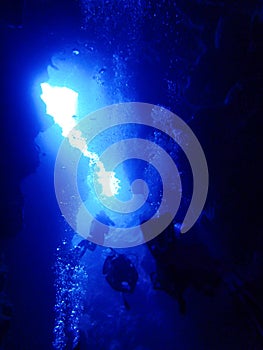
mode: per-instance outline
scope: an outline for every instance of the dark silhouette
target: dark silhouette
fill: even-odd
[[[109,227],[107,226],[113,226],[115,225],[113,221],[108,217],[104,211],[100,211],[98,215],[96,215],[96,220],[91,221],[90,232],[90,236],[92,241],[94,240],[97,244],[102,245],[104,244],[104,240],[109,231]]]
[[[106,279],[109,284],[114,290],[122,292],[123,300],[125,308],[128,310],[131,308],[126,298],[125,294],[133,292],[136,286],[138,278],[138,274],[136,269],[131,260],[124,254],[119,254],[112,249],[112,254],[107,257],[104,263],[103,268],[103,273]]]
[[[184,240],[184,238],[177,238],[173,222],[171,222],[164,231],[155,238],[146,243],[156,263],[156,270],[150,274],[151,280],[154,288],[164,291],[178,301],[180,313],[186,313],[186,303],[184,297],[184,292],[188,287],[193,286],[197,289],[202,291],[207,295],[213,295],[215,289],[220,282],[220,277],[215,262],[211,258],[203,245],[193,240]],[[143,234],[147,237],[147,231]],[[142,230],[146,229],[142,225]]]

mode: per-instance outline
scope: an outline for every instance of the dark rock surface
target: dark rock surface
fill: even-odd
[[[262,183],[261,144],[263,101],[263,6],[260,0],[247,1],[200,0],[190,1],[179,0],[175,3],[168,1],[156,2],[140,13],[141,20],[138,24],[138,32],[127,33],[127,41],[119,51],[122,59],[128,57],[125,64],[132,73],[129,81],[140,101],[164,105],[185,119],[196,134],[205,151],[210,173],[210,190],[206,209],[212,206],[215,210],[213,239],[220,242],[224,248],[225,260],[239,268],[244,287],[254,295],[257,302],[262,308],[263,247],[261,215]],[[87,42],[91,48],[94,41],[98,51],[103,49],[108,54],[114,54],[118,40],[123,40],[126,34],[109,18],[103,22],[96,20],[96,16],[87,17],[86,27],[81,29],[82,20],[77,2],[60,0],[36,2],[29,0],[25,8],[20,1],[1,2],[0,13],[1,63],[0,68],[1,86],[0,105],[1,125],[0,129],[1,213],[0,223],[1,243],[18,233],[23,228],[23,196],[21,192],[21,181],[38,168],[40,151],[34,141],[38,133],[46,127],[39,118],[32,99],[31,87],[37,74],[46,74],[46,69],[54,52],[71,42]],[[140,53],[133,49],[140,42]],[[122,26],[127,25],[127,18],[122,19]],[[97,16],[103,17],[103,12],[98,11]],[[109,42],[109,36],[114,33],[113,40]],[[105,6],[113,6],[106,1]]]

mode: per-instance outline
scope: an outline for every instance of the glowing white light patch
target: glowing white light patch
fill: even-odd
[[[99,159],[97,154],[88,150],[87,143],[80,130],[74,128],[68,136],[69,142],[71,146],[80,150],[84,156],[90,159],[90,164],[97,164],[97,170],[98,182],[102,187],[102,195],[109,197],[116,195],[119,192],[120,186],[119,187],[120,180],[115,177],[115,172],[110,171],[106,171],[103,163]]]
[[[65,138],[70,131],[76,124],[76,122],[73,117],[76,115],[77,107],[78,93],[66,87],[62,87],[52,86],[47,83],[42,83],[41,86],[42,90],[41,99],[45,102],[46,106],[46,113],[53,117],[55,123],[59,125],[62,129],[62,134]]]
[[[81,130],[74,128],[77,124],[74,116],[76,116],[77,112],[78,93],[66,87],[62,87],[52,86],[47,83],[42,83],[41,85],[42,91],[41,98],[46,105],[46,113],[52,117],[55,123],[61,127],[63,136],[67,137],[71,146],[81,151],[84,157],[89,157],[91,164],[97,164],[97,171],[98,181],[102,187],[102,195],[109,197],[111,197],[118,194],[120,186],[119,187],[120,180],[115,177],[115,173],[111,171],[106,171],[103,163],[99,160],[99,156],[95,153],[88,150],[86,139],[83,136]]]
[[[98,177],[98,182],[101,184],[102,188],[102,195],[109,197],[116,195],[119,192],[120,186],[119,187],[120,180],[115,177],[115,172],[107,171],[106,171],[102,162],[98,162],[97,165],[99,169],[97,173]]]

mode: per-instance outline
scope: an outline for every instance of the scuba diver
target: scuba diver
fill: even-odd
[[[184,294],[187,288],[192,286],[208,295],[213,295],[214,290],[220,284],[220,277],[214,262],[204,247],[199,243],[184,237],[178,238],[173,221],[157,236],[146,243],[156,263],[156,270],[150,274],[151,279],[154,289],[162,290],[177,300],[179,306],[179,310],[183,315],[186,311],[186,303],[184,298]],[[148,236],[142,221],[141,227],[144,237]],[[151,225],[155,224],[160,219],[152,219]]]
[[[105,212],[101,210],[96,216],[96,220],[91,221],[90,230],[88,237],[95,240],[98,243],[96,244],[92,241],[91,241],[87,238],[88,239],[83,239],[73,250],[74,260],[78,261],[83,257],[87,250],[93,251],[97,248],[97,244],[102,245],[103,245],[105,235],[107,235],[109,231],[109,225],[111,226],[115,226],[115,223],[107,216]]]
[[[104,244],[104,240],[109,231],[109,226],[115,226],[115,223],[107,216],[105,212],[101,210],[96,216],[96,220],[91,221],[89,236],[89,238],[90,236],[92,241],[95,240],[97,244],[102,245]]]
[[[122,293],[124,305],[127,310],[130,310],[130,306],[126,298],[126,294],[133,293],[137,283],[138,278],[138,274],[136,269],[134,265],[130,259],[124,254],[118,254],[115,250],[111,249],[111,253],[106,259],[103,266],[103,273],[105,276],[106,280],[113,289]]]
[[[259,239],[259,242],[254,259],[251,263],[250,268],[246,270],[234,265],[226,265],[223,259],[218,260],[210,256],[207,247],[196,239],[200,233],[198,230],[202,231],[206,230],[210,233],[215,230],[209,217],[205,214],[199,220],[198,224],[186,236],[182,235],[178,238],[176,234],[173,222],[159,235],[152,240],[146,243],[156,263],[156,271],[152,272],[150,276],[154,289],[162,290],[172,297],[176,299],[179,305],[180,313],[184,314],[186,311],[186,303],[184,298],[184,294],[187,288],[191,286],[198,290],[202,291],[206,296],[213,296],[220,285],[225,287],[228,295],[230,295],[233,301],[242,314],[247,315],[247,321],[256,332],[258,338],[263,346],[263,309],[261,297],[263,289],[263,285],[258,282],[263,280],[263,238]]]

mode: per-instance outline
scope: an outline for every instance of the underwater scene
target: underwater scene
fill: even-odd
[[[263,350],[263,245],[261,215],[262,176],[261,167],[261,121],[263,110],[263,2],[258,0],[39,0],[2,0],[0,6],[1,64],[1,129],[0,312],[0,350]]]

